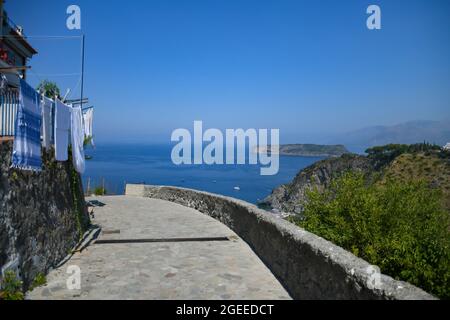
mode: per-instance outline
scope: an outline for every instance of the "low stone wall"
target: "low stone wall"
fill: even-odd
[[[370,264],[347,251],[327,241],[269,213],[259,209],[255,206],[240,200],[193,190],[171,187],[135,185],[126,185],[126,195],[150,197],[169,201],[193,208],[222,222],[235,232],[252,247],[254,251],[268,267],[294,299],[434,299],[434,297],[420,289],[404,282],[397,281],[385,275],[373,275],[374,268]]]
[[[38,273],[45,273],[67,256],[80,239],[80,235],[90,222],[85,205],[83,192],[80,178],[78,174],[73,174],[73,169],[71,161],[60,163],[55,162],[51,153],[43,153],[43,171],[39,173],[10,169],[13,141],[2,141],[0,145],[0,271],[14,270],[23,281],[25,291]]]

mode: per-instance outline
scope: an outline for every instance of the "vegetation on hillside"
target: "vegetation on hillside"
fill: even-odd
[[[333,180],[330,187],[323,191],[313,190],[308,193],[303,216],[291,219],[302,227],[350,251],[372,264],[379,266],[383,273],[418,286],[441,298],[450,299],[450,226],[449,213],[442,207],[442,193],[439,189],[431,188],[426,181],[403,181],[387,178],[381,182],[369,183],[366,177],[361,173],[348,172]]]
[[[432,188],[441,190],[443,194],[443,202],[450,213],[450,152],[443,150],[440,146],[424,142],[419,144],[407,145],[392,144],[384,146],[375,147],[367,150],[368,158],[374,162],[374,166],[379,169],[382,183],[388,179],[406,182],[410,182],[420,180],[425,182]]]
[[[433,154],[437,154],[444,158],[448,157],[448,153],[443,150],[440,146],[425,142],[423,143],[409,145],[401,144],[391,144],[383,146],[379,146],[367,149],[366,152],[368,154],[368,158],[374,161],[378,166],[382,166],[390,163],[399,156],[403,154],[412,154],[423,153],[427,155]]]
[[[450,214],[450,161],[443,159],[441,154],[414,153],[416,154],[406,153],[399,156],[388,166],[384,169],[382,178],[379,183],[383,183],[387,180],[392,180],[408,182],[419,180],[423,181],[431,188],[440,190],[443,196],[442,198],[444,205]]]

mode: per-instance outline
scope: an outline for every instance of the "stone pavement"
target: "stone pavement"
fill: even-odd
[[[188,300],[209,299],[290,299],[288,294],[268,269],[252,251],[249,246],[227,227],[219,222],[195,210],[173,203],[161,200],[128,196],[96,197],[106,206],[96,207],[93,222],[103,229],[97,241],[155,239],[228,237],[231,241],[207,241],[92,244],[81,253],[77,253],[64,265],[50,272],[47,278],[48,284],[33,291],[27,295],[27,299],[174,299]],[[67,272],[68,266],[79,266],[81,273],[81,290],[68,290],[66,283],[69,276]]]

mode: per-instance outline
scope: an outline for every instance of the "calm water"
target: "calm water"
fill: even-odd
[[[280,185],[291,181],[300,170],[312,164],[322,158],[298,157],[280,157],[280,169],[278,174],[274,176],[260,176],[260,166],[248,165],[187,165],[177,166],[173,164],[170,157],[171,151],[171,146],[153,145],[98,145],[95,150],[90,150],[86,153],[94,157],[86,162],[86,171],[83,178],[85,188],[90,177],[91,188],[101,185],[104,178],[106,191],[111,194],[124,194],[125,183],[139,183],[176,186],[196,189],[238,198],[252,203],[256,203],[271,193],[272,189]],[[240,191],[235,190],[234,187],[239,187]]]

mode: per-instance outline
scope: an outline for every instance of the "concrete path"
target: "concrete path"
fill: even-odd
[[[97,240],[118,240],[229,237],[232,241],[212,241],[93,244],[82,252],[74,255],[66,264],[50,273],[47,278],[48,284],[28,294],[27,299],[177,299],[186,300],[211,299],[290,299],[289,295],[267,268],[245,243],[230,229],[213,219],[195,210],[169,202],[154,199],[125,196],[96,198],[106,206],[95,208],[95,217],[93,223],[101,226],[103,231]],[[69,276],[67,268],[74,265],[81,269],[81,290],[68,290],[66,283]]]

